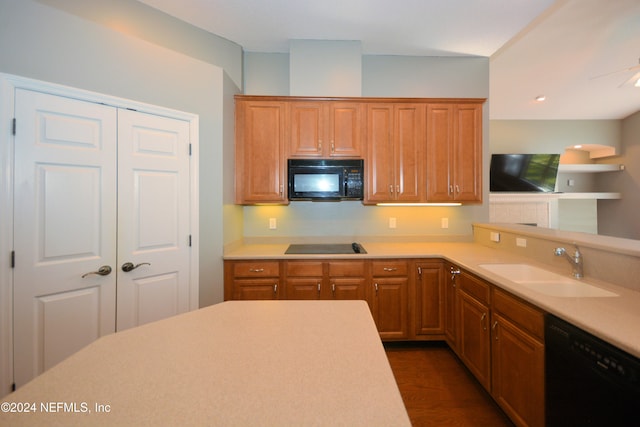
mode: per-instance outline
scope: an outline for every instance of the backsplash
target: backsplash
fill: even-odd
[[[578,245],[584,259],[584,275],[586,279],[593,279],[607,282],[636,291],[640,291],[640,255],[640,242],[633,240],[602,236],[587,233],[571,232],[523,225],[505,224],[474,224],[474,242],[486,246],[523,256],[550,266],[557,272],[571,274],[571,267],[564,257],[558,257],[554,255],[554,249],[558,247],[565,247],[570,254],[574,252],[573,241]],[[492,234],[499,233],[499,243],[491,240]]]

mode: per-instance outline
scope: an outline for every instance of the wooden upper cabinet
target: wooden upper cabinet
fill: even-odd
[[[289,157],[361,157],[363,153],[362,127],[364,123],[363,104],[359,102],[291,101],[289,105],[290,138],[289,143]]]
[[[264,203],[286,203],[286,161],[285,148],[286,130],[285,126],[286,112],[286,103],[273,101],[236,100],[236,203],[241,204]]]
[[[427,171],[427,202],[447,202],[451,201],[468,202],[482,202],[482,104],[431,104],[427,106],[427,151],[426,155]]]
[[[365,203],[392,202],[421,202],[424,198],[423,173],[424,169],[423,160],[423,148],[425,143],[424,126],[424,104],[390,104],[369,104],[367,110],[367,162],[366,173],[367,179]]]

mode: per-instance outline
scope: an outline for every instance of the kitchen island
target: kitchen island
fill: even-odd
[[[409,426],[410,422],[367,304],[362,301],[230,301],[103,337],[44,373],[5,398],[0,415],[0,425],[137,425],[229,425],[284,426],[288,425]]]

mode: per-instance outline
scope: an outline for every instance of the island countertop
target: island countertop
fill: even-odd
[[[367,304],[363,301],[229,301],[103,337],[71,356],[6,397],[3,403],[35,404],[31,413],[0,412],[0,425],[124,425],[149,426],[166,425],[285,426],[289,425],[410,426],[410,422]]]

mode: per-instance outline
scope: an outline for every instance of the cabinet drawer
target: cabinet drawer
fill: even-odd
[[[329,263],[329,277],[363,277],[365,272],[365,261],[333,261]]]
[[[490,298],[490,288],[489,284],[463,271],[460,277],[460,289],[476,299],[481,302],[488,305]]]
[[[377,277],[392,276],[406,276],[408,273],[408,263],[405,261],[372,261],[372,272],[373,276]]]
[[[277,261],[251,261],[249,262],[236,262],[234,265],[234,277],[276,277],[280,275],[279,262]]]
[[[288,276],[307,277],[315,277],[323,275],[323,262],[319,261],[288,261],[286,264],[286,272]]]
[[[544,336],[544,317],[542,312],[526,303],[521,301],[510,295],[495,288],[493,296],[492,308],[506,317],[523,329],[542,340]]]

